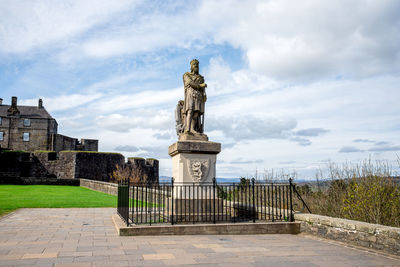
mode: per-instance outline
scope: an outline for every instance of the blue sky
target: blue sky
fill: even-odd
[[[221,142],[223,150],[218,156],[217,177],[251,176],[257,172],[260,177],[268,170],[298,171],[300,177],[313,178],[316,170],[330,160],[336,162],[359,161],[370,157],[375,160],[386,160],[395,165],[400,149],[400,14],[400,1],[302,1],[298,3],[291,1],[101,1],[22,1],[0,0],[0,96],[8,105],[12,96],[18,96],[19,104],[36,105],[38,98],[43,98],[45,107],[59,122],[59,133],[79,138],[99,138],[101,151],[118,151],[127,156],[155,157],[160,159],[160,174],[170,176],[172,163],[167,153],[168,146],[177,140],[174,128],[174,109],[178,100],[183,98],[182,74],[190,69],[189,61],[196,57],[200,62],[200,71],[208,83],[205,130],[211,141]]]

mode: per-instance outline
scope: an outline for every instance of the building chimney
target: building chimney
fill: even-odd
[[[7,115],[10,116],[16,116],[20,114],[20,113],[17,107],[17,97],[13,96],[12,99],[11,106],[7,111]]]
[[[0,98],[0,105],[2,105],[3,100],[4,99]]]
[[[43,101],[44,100],[40,99],[38,101],[38,107],[39,109],[43,108]]]
[[[12,96],[11,107],[17,108],[17,97],[16,96]]]

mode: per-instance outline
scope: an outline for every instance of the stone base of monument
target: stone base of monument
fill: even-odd
[[[172,159],[172,175],[174,179],[174,185],[171,198],[169,202],[169,216],[172,221],[172,216],[175,223],[196,221],[199,222],[211,222],[215,220],[220,221],[225,217],[224,205],[223,200],[217,197],[213,181],[216,175],[216,163],[217,155],[221,150],[221,144],[208,141],[208,137],[203,134],[181,134],[178,141],[169,147],[168,152]]]
[[[149,236],[172,235],[234,235],[243,234],[247,235],[252,234],[296,234],[300,233],[300,222],[278,222],[242,223],[200,224],[186,224],[164,225],[141,225],[127,226],[118,214],[113,214],[112,219],[117,232],[121,236]]]
[[[219,212],[223,212],[224,206],[224,200],[219,198],[215,199],[178,199],[172,200],[170,197],[168,205],[170,210],[176,214],[181,213],[210,213]]]
[[[172,173],[174,180],[176,186],[194,183],[198,185],[205,184],[212,184],[216,174],[216,156],[221,150],[221,144],[219,143],[207,141],[189,140],[191,141],[179,141],[169,146],[168,151],[169,154],[172,158]]]
[[[173,200],[170,198],[168,203],[171,214],[172,211],[174,214],[192,213],[205,214],[215,213],[213,212],[220,213],[224,212],[224,200],[218,198],[214,200],[212,199],[175,199]]]
[[[170,215],[169,218],[169,222],[176,224],[205,223],[213,223],[214,221],[218,223],[225,223],[232,222],[232,221],[231,217],[221,213],[222,214],[213,214],[209,215],[199,214],[186,214]]]
[[[226,212],[230,212],[224,205],[224,200],[217,198],[215,200],[213,199],[170,199],[168,204],[169,210],[169,221],[174,221],[174,223],[187,222],[212,222],[215,220],[220,222],[223,221],[230,221],[229,215],[228,217]]]

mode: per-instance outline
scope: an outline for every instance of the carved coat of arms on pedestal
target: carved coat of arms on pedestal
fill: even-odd
[[[188,170],[193,181],[196,182],[201,182],[208,176],[210,164],[210,160],[195,160],[189,159],[188,162],[187,167],[188,165]]]

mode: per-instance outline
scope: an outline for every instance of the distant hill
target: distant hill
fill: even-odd
[[[329,187],[332,180],[330,179],[322,179],[318,181],[316,180],[311,180],[297,179],[293,181],[295,182],[294,183],[299,186],[308,185],[312,188],[316,188],[319,185],[320,188],[327,188]],[[238,183],[240,182],[240,178],[217,178],[217,183]],[[162,183],[170,183],[172,177],[166,176],[160,176],[158,180]],[[390,178],[396,182],[400,187],[400,176],[395,176]],[[282,182],[280,180],[276,182]]]
[[[328,189],[332,181],[331,179],[323,179],[318,181],[316,180],[311,180],[313,181],[308,180],[304,181],[298,180],[295,181],[296,185],[301,186],[307,185],[310,186],[311,190],[314,191],[319,187],[321,189]],[[388,177],[388,179],[392,179],[399,187],[400,185],[400,176],[394,176],[392,177]]]
[[[238,183],[240,182],[240,178],[217,178],[216,177],[217,183]],[[170,183],[172,177],[166,176],[160,176],[159,178],[159,182],[164,183],[162,182],[169,183]]]

